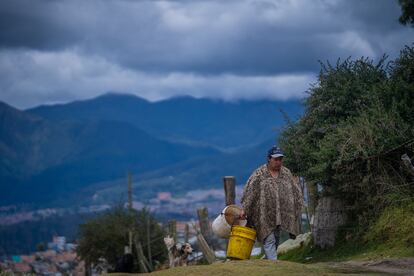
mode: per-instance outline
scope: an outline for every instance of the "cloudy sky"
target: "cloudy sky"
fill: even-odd
[[[47,103],[63,102],[94,97],[107,92],[131,93],[153,101],[180,95],[215,98],[230,100],[245,99],[283,99],[303,97],[310,84],[315,82],[319,67],[318,60],[335,62],[339,58],[368,56],[376,60],[384,54],[395,57],[403,46],[414,42],[414,29],[400,25],[397,20],[401,12],[397,0],[206,0],[202,1],[180,0],[175,1],[111,0],[1,0],[0,5],[0,100],[20,108],[25,108]]]

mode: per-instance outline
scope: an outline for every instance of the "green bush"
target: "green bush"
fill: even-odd
[[[124,255],[124,247],[129,244],[129,231],[131,230],[133,234],[143,246],[144,254],[147,254],[147,222],[150,224],[149,230],[151,245],[152,260],[162,262],[166,259],[166,252],[163,238],[165,233],[161,227],[146,209],[138,211],[133,209],[129,210],[121,206],[118,206],[99,216],[80,225],[80,230],[77,251],[82,260],[89,264],[95,264],[99,263],[99,259],[102,257],[114,268],[118,259]],[[133,251],[134,261],[137,261],[135,245]],[[136,271],[138,271],[138,265],[136,265]]]
[[[376,63],[366,58],[355,60],[338,61],[335,66],[322,64],[318,80],[309,90],[309,96],[305,101],[305,113],[297,122],[288,124],[280,138],[280,143],[287,153],[286,163],[294,173],[305,177],[306,181],[312,184],[318,184],[323,188],[321,193],[332,195],[345,201],[349,217],[357,228],[365,231],[368,225],[373,222],[384,209],[392,203],[413,198],[414,194],[413,179],[404,168],[401,161],[401,155],[407,153],[410,157],[414,157],[414,47],[405,47],[397,59],[387,64],[385,57]]]

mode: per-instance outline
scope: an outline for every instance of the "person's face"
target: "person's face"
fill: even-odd
[[[271,170],[279,171],[282,165],[283,161],[283,157],[278,157],[276,158],[270,157],[268,163]]]

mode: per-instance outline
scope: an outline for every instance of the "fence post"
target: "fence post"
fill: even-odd
[[[185,235],[184,239],[185,237],[185,242],[188,243],[189,239],[189,226],[187,222],[185,225]]]
[[[235,177],[233,176],[224,176],[223,180],[224,184],[225,198],[225,204],[226,206],[235,204],[235,199],[236,195],[235,188]]]
[[[211,264],[215,261],[215,255],[214,251],[210,248],[202,233],[199,232],[195,224],[193,222],[193,227],[195,230],[197,234],[196,235],[198,242],[198,243],[205,258],[208,263]]]
[[[152,271],[150,266],[143,253],[142,245],[141,244],[138,240],[136,236],[135,238],[135,243],[137,254],[138,264],[140,268],[141,272],[147,273]]]
[[[212,230],[209,222],[208,215],[208,211],[206,207],[201,208],[197,209],[198,219],[199,219],[200,229],[202,234],[208,242],[212,242],[211,241],[212,234],[211,236]]]
[[[169,232],[170,236],[174,238],[174,241],[176,241],[176,220],[170,220],[169,223]]]

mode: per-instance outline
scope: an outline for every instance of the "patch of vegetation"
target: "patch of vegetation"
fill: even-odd
[[[78,255],[88,265],[99,264],[101,258],[105,258],[111,268],[115,268],[117,263],[124,254],[124,247],[129,244],[129,231],[133,236],[133,240],[141,244],[144,249],[148,249],[147,237],[150,239],[151,259],[153,263],[163,263],[166,259],[166,252],[163,240],[165,233],[161,227],[149,211],[145,209],[138,210],[132,209],[130,210],[121,206],[116,206],[108,211],[107,211],[79,226],[79,240],[77,250]],[[133,271],[137,272],[141,271],[137,262],[137,248],[133,242],[132,252],[134,263]],[[148,251],[144,250],[145,257],[148,261]]]
[[[375,249],[376,251],[399,256],[414,256],[414,233],[413,229],[414,221],[414,202],[410,202],[387,207],[382,213],[378,219],[370,228],[364,237],[367,243],[374,245],[378,244]]]
[[[377,220],[371,225],[366,233],[362,236],[358,235],[360,233],[355,229],[352,234],[347,226],[338,230],[337,245],[333,248],[323,250],[316,247],[311,243],[307,246],[292,250],[283,255],[279,256],[279,260],[285,260],[303,263],[308,263],[334,261],[365,260],[414,256],[414,233],[412,230],[414,223],[414,202],[391,206],[383,211]]]

